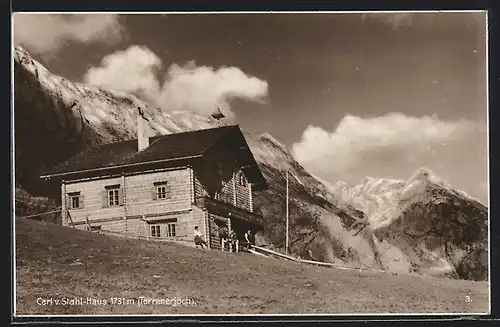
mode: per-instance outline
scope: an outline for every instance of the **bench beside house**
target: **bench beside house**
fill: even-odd
[[[47,172],[41,178],[61,184],[62,225],[85,229],[113,233],[129,237],[181,240],[193,240],[194,225],[199,227],[211,248],[220,248],[219,228],[232,228],[241,236],[248,228],[256,232],[262,230],[261,217],[253,211],[252,193],[266,189],[267,185],[238,125],[229,126],[151,137],[144,135],[143,116],[138,115],[138,139],[107,144],[90,148]]]

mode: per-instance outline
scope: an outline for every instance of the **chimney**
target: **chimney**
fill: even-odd
[[[141,151],[149,147],[149,137],[147,134],[146,130],[146,126],[148,119],[145,117],[143,112],[140,107],[138,107],[137,126],[138,151]]]

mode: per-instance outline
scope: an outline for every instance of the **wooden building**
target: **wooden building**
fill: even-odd
[[[193,240],[194,226],[198,226],[211,248],[220,248],[219,228],[233,228],[240,237],[248,228],[256,232],[262,229],[260,218],[253,210],[252,193],[266,189],[267,185],[239,127],[235,125],[152,137],[144,136],[143,117],[138,115],[138,139],[92,147],[45,173],[41,178],[54,181],[61,184],[62,224],[79,228],[112,232],[132,237],[187,240]]]

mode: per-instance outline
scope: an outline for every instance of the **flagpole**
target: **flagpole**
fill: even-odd
[[[286,172],[286,247],[285,251],[288,256],[289,233],[289,182],[288,169]]]

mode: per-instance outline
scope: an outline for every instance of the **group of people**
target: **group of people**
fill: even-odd
[[[219,238],[221,243],[221,247],[224,252],[226,249],[226,244],[228,245],[229,251],[234,252],[232,251],[239,252],[239,246],[243,243],[247,246],[254,244],[254,236],[251,230],[249,230],[244,234],[244,238],[242,242],[236,233],[232,228],[228,234],[225,229],[221,229],[219,233]]]
[[[218,235],[221,243],[221,247],[224,252],[227,244],[229,251],[233,252],[233,251],[237,252],[239,247],[240,241],[238,236],[232,228],[229,232],[225,228],[221,228]],[[208,244],[206,242],[202,237],[202,235],[199,230],[198,226],[195,226],[194,231],[194,242],[196,247],[200,246],[202,248],[208,248]],[[244,240],[246,244],[251,245],[255,244],[255,238],[251,230],[248,230],[244,235]]]

